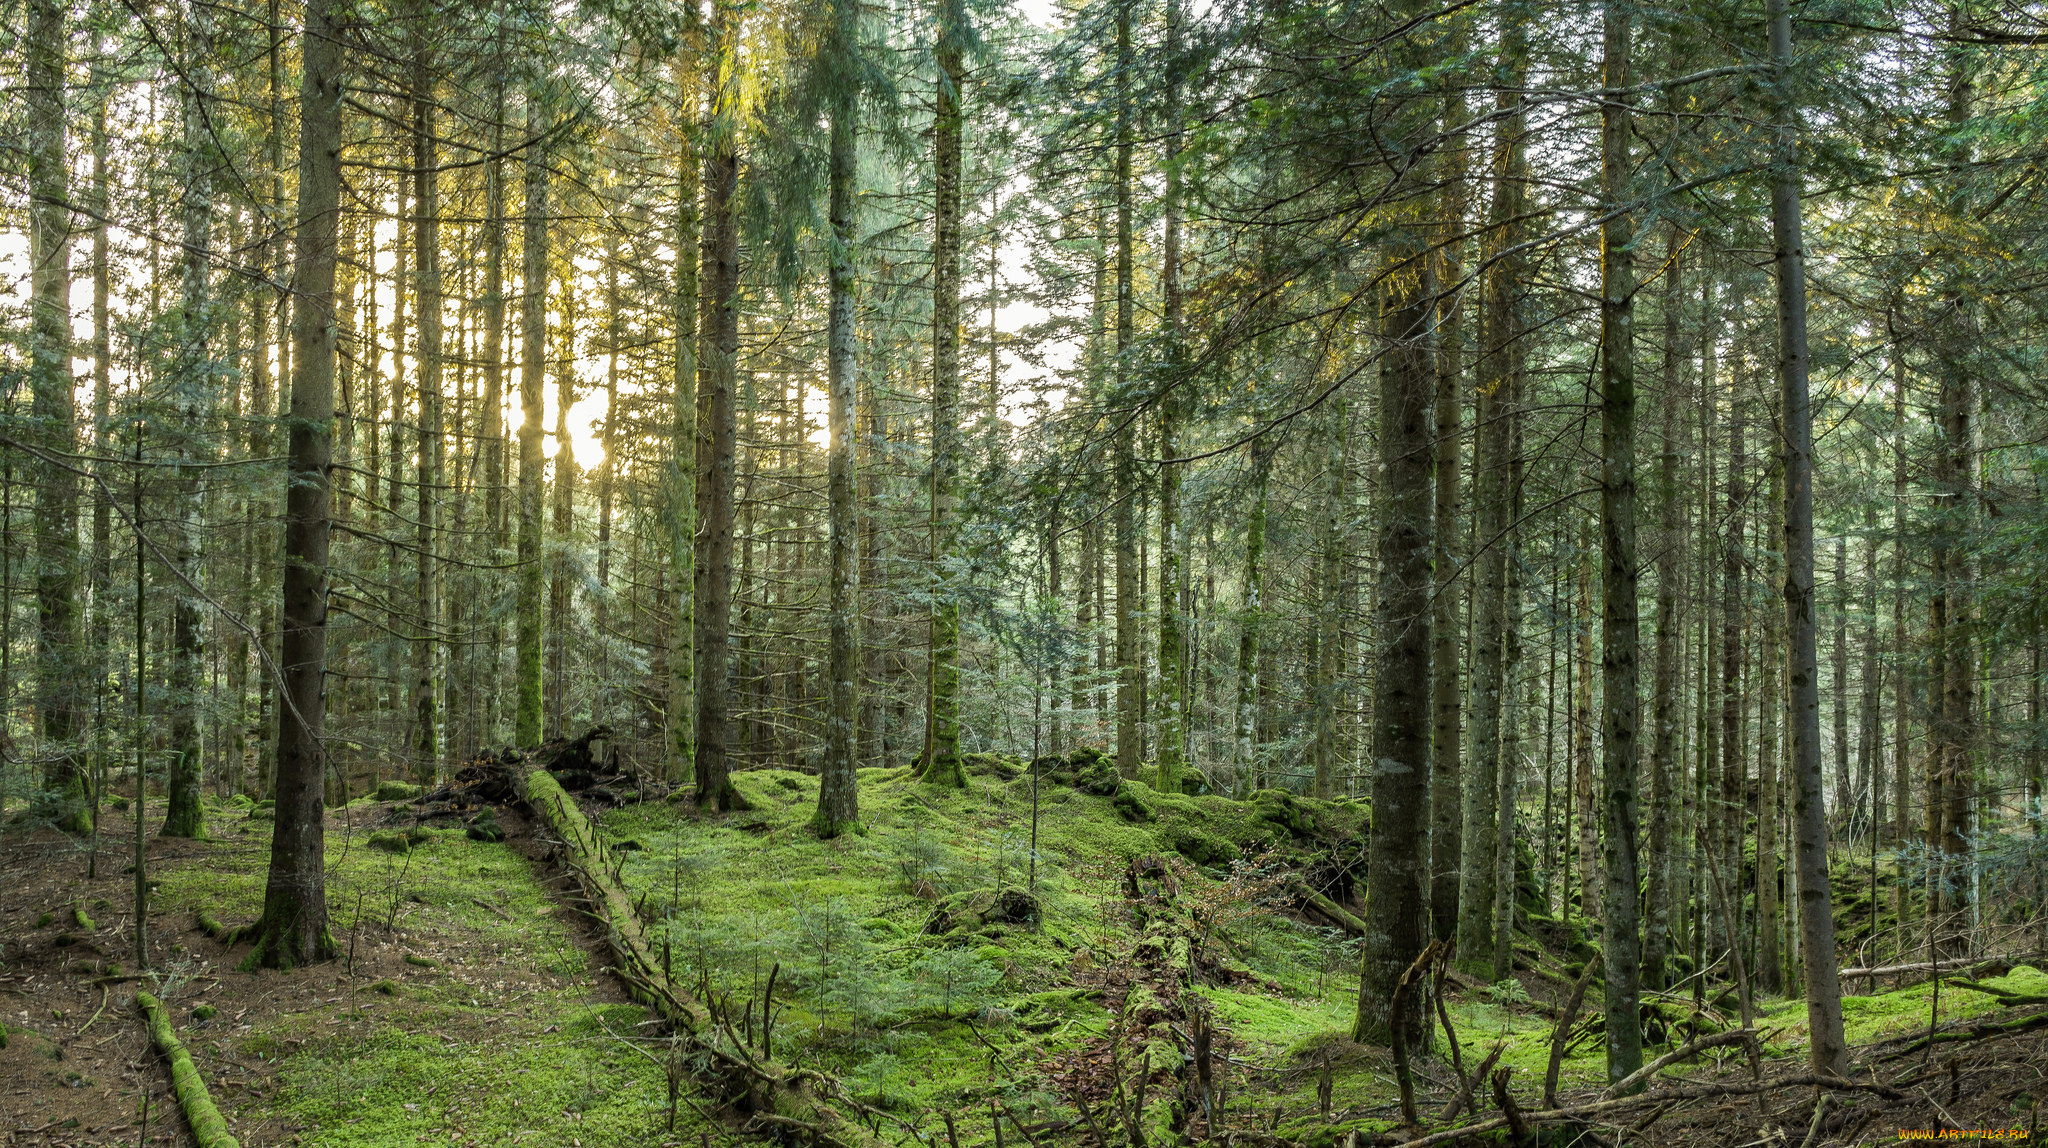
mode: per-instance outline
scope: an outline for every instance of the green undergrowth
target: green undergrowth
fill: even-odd
[[[1032,873],[1032,784],[1021,768],[973,761],[966,791],[922,785],[904,769],[861,771],[859,830],[822,842],[809,829],[818,780],[794,771],[749,771],[733,779],[753,809],[700,821],[681,804],[653,803],[602,811],[599,828],[622,853],[624,877],[667,950],[674,977],[744,1022],[755,1018],[771,969],[776,971],[775,1055],[836,1071],[863,1099],[911,1117],[943,1109],[957,1112],[963,1134],[987,1139],[987,1096],[1048,1119],[1076,1119],[1075,1111],[1047,1093],[1046,1070],[1105,1031],[1112,1018],[1096,988],[1137,939],[1123,897],[1123,873],[1131,858],[1178,854],[1184,897],[1213,914],[1205,955],[1230,973],[1230,984],[1198,987],[1233,1040],[1233,1056],[1263,1067],[1251,1079],[1263,1112],[1277,1104],[1289,1118],[1316,1110],[1316,1067],[1325,1049],[1348,1050],[1332,1060],[1334,1108],[1386,1101],[1386,1053],[1349,1043],[1356,1002],[1357,950],[1351,937],[1294,920],[1279,887],[1269,884],[1257,901],[1236,903],[1227,883],[1233,862],[1268,869],[1363,858],[1366,810],[1357,803],[1318,802],[1270,791],[1248,800],[1161,794],[1132,779],[1081,786],[1044,779],[1038,784],[1036,878]],[[1540,1018],[1466,994],[1450,1002],[1464,1042],[1474,1048],[1501,1036],[1533,1049]],[[1003,920],[1004,896],[1020,890],[1035,894],[1037,920]]]
[[[409,828],[385,824],[385,809],[358,803],[346,813],[355,824],[328,835],[328,904],[343,960],[304,972],[290,1010],[257,1023],[243,1021],[225,1000],[211,1018],[180,1006],[180,1030],[235,1128],[282,1120],[296,1129],[305,1145],[368,1146],[421,1141],[603,1146],[697,1143],[701,1119],[685,1105],[674,1133],[669,1132],[666,1073],[623,1039],[644,1033],[645,1009],[622,1003],[616,986],[592,984],[597,971],[567,929],[571,916],[540,882],[528,862],[503,843],[473,840],[459,828],[415,829],[403,854],[366,848],[370,833]],[[223,833],[199,859],[165,867],[154,911],[162,917],[185,916],[202,907],[226,923],[253,919],[259,912],[270,822],[257,820],[258,833]],[[188,961],[231,968],[235,957],[202,940]],[[245,991],[260,995],[277,974],[264,973]],[[232,808],[214,815],[232,829]]]

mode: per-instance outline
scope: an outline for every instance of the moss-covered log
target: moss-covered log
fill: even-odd
[[[815,1071],[790,1069],[753,1050],[684,989],[672,982],[620,879],[610,850],[570,795],[548,771],[521,765],[512,767],[512,789],[564,844],[563,860],[577,876],[594,915],[604,923],[616,973],[636,998],[665,1018],[692,1047],[705,1053],[711,1065],[704,1083],[722,1091],[736,1112],[764,1123],[797,1130],[819,1148],[872,1148],[880,1143],[867,1128],[841,1111],[872,1111],[842,1093],[835,1080]]]
[[[157,998],[144,990],[136,994],[137,1003],[145,1018],[153,1044],[169,1063],[176,1099],[200,1148],[239,1148],[239,1142],[229,1133],[226,1122],[213,1102],[194,1061],[177,1037],[166,1008]]]

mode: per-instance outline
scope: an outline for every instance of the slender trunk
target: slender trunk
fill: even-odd
[[[1756,905],[1760,953],[1754,967],[1759,987],[1773,994],[1785,991],[1786,946],[1782,945],[1779,885],[1781,796],[1779,722],[1786,709],[1782,694],[1781,623],[1774,611],[1766,611],[1761,621],[1762,647],[1758,661],[1758,683],[1754,691],[1758,707],[1758,766],[1756,834]],[[1775,521],[1782,496],[1783,472],[1774,466],[1771,472],[1771,495],[1765,512]],[[1761,557],[1766,584],[1776,582],[1776,556],[1768,551]],[[1769,537],[1775,530],[1765,529],[1764,536]]]
[[[1495,855],[1492,973],[1496,980],[1513,976],[1513,946],[1516,911],[1516,877],[1517,851],[1515,833],[1522,714],[1513,692],[1523,659],[1522,627],[1523,587],[1520,522],[1524,506],[1524,477],[1521,406],[1523,393],[1525,352],[1519,341],[1508,357],[1508,532],[1504,539],[1507,574],[1504,593],[1503,694],[1500,717],[1498,789]],[[1530,675],[1528,708],[1533,711],[1535,700],[1535,680]]]
[[[1883,671],[1879,655],[1879,638],[1877,622],[1878,552],[1876,509],[1873,504],[1865,510],[1862,585],[1863,606],[1862,663],[1858,707],[1857,770],[1859,789],[1868,792],[1871,804],[1869,826],[1875,846],[1888,822],[1886,805],[1887,795],[1882,776],[1881,694]],[[1876,902],[1872,899],[1874,921]]]
[[[1850,601],[1847,574],[1846,540],[1838,537],[1835,545],[1834,574],[1835,605],[1832,650],[1833,702],[1832,707],[1836,798],[1834,810],[1853,840],[1855,822],[1860,804],[1860,787],[1850,773],[1849,734],[1848,716],[1851,697],[1848,687],[1848,634],[1847,619]]]
[[[1611,2],[1604,10],[1603,184],[1601,385],[1602,389],[1602,770],[1605,886],[1602,917],[1605,970],[1606,1062],[1609,1081],[1622,1079],[1641,1067],[1638,812],[1640,733],[1638,578],[1636,514],[1636,395],[1633,317],[1635,224],[1632,213],[1622,210],[1631,193],[1632,172],[1629,145],[1632,114],[1625,92],[1631,82],[1632,10]]]
[[[928,750],[922,777],[933,784],[964,789],[966,782],[960,755],[959,658],[960,616],[958,574],[958,473],[964,448],[959,420],[960,386],[960,321],[963,109],[965,11],[956,0],[944,3],[936,50],[939,67],[933,129],[935,185],[931,502],[934,558]]]
[[[342,29],[335,24],[328,0],[308,0],[304,12],[297,218],[292,283],[292,389],[282,604],[281,687],[275,819],[263,914],[245,967],[286,967],[334,957],[325,889],[323,782],[326,767],[323,722],[330,517],[330,419],[333,408],[337,333],[333,309],[341,183]]]
[[[527,149],[523,173],[525,199],[522,242],[521,344],[517,556],[518,575],[515,612],[515,743],[524,749],[541,743],[544,711],[542,606],[543,580],[543,388],[545,383],[550,192],[547,158],[537,143]],[[546,132],[545,88],[537,83],[526,92],[526,125],[528,137],[536,139]]]
[[[672,311],[674,350],[670,403],[670,458],[665,473],[665,509],[671,583],[666,724],[663,774],[672,785],[695,775],[697,712],[695,639],[697,490],[699,428],[697,422],[699,251],[701,236],[700,188],[702,179],[699,108],[687,70],[679,65],[676,86],[679,93],[676,205]]]
[[[1137,448],[1127,419],[1113,449],[1116,582],[1115,656],[1118,675],[1116,695],[1116,755],[1120,771],[1134,777],[1143,764],[1140,734],[1143,674],[1139,659],[1140,609],[1138,534],[1134,505],[1138,496],[1133,455]],[[1135,65],[1131,34],[1131,0],[1119,0],[1116,17],[1115,117],[1116,277],[1113,394],[1119,401],[1129,398],[1131,345],[1134,339],[1133,292],[1133,155],[1135,132],[1131,79]]]
[[[1491,889],[1493,877],[1493,810],[1498,796],[1494,777],[1472,780],[1484,790],[1468,800],[1465,770],[1477,768],[1478,760],[1467,764],[1462,751],[1460,657],[1466,644],[1464,596],[1470,580],[1463,569],[1468,538],[1462,496],[1464,384],[1464,291],[1448,290],[1439,302],[1435,413],[1436,539],[1432,664],[1433,668],[1431,787],[1432,915],[1435,935],[1449,940],[1472,914],[1463,908],[1462,885]],[[1441,214],[1448,234],[1436,254],[1436,281],[1448,288],[1462,280],[1463,234],[1469,191],[1465,148],[1453,148],[1441,157]],[[1445,133],[1464,130],[1467,117],[1464,90],[1456,87],[1445,99],[1442,114]],[[1455,57],[1469,49],[1467,25],[1454,21],[1447,53]],[[1472,962],[1491,949],[1490,941],[1465,948],[1460,948]],[[1478,644],[1488,638],[1474,634],[1474,695]],[[1477,473],[1476,450],[1473,489],[1488,478]],[[1467,848],[1468,833],[1480,839],[1477,849]],[[1480,547],[1495,543],[1490,534],[1475,541]],[[1490,904],[1479,911],[1491,922]]]
[[[64,458],[76,452],[75,408],[71,371],[72,331],[70,315],[70,196],[66,138],[67,5],[55,0],[30,0],[25,69],[30,184],[31,410],[41,449]],[[46,746],[45,787],[60,795],[55,819],[66,832],[83,833],[89,829],[83,758],[72,741],[81,734],[76,608],[80,579],[77,531],[78,478],[72,471],[52,462],[36,466],[37,494],[34,518],[36,561],[38,713]]]
[[[730,779],[729,750],[731,695],[730,635],[732,615],[735,508],[739,250],[737,189],[739,166],[739,14],[728,0],[715,0],[712,42],[710,131],[703,180],[705,225],[701,246],[697,416],[697,511],[699,526],[696,583],[695,651],[698,694],[694,798],[699,807],[731,810],[745,805]]]
[[[177,487],[182,512],[175,532],[171,655],[169,671],[171,758],[162,836],[196,838],[205,836],[201,789],[203,767],[200,683],[205,655],[201,596],[205,499],[201,467],[211,460],[211,448],[201,436],[217,405],[212,342],[211,257],[213,151],[206,98],[212,87],[210,19],[204,8],[193,8],[184,28],[186,83],[183,87],[183,133],[181,289],[178,322],[176,403],[186,440],[179,450],[190,465],[180,470]]]
[[[1772,215],[1778,294],[1778,340],[1785,479],[1784,519],[1786,576],[1784,586],[1787,621],[1795,846],[1797,857],[1805,993],[1809,1018],[1809,1062],[1817,1072],[1846,1074],[1848,1067],[1828,870],[1827,837],[1820,756],[1814,597],[1813,465],[1800,188],[1795,115],[1788,86],[1793,57],[1789,0],[1768,0],[1769,38],[1776,83],[1778,153],[1773,173]]]
[[[828,333],[828,563],[829,605],[828,694],[825,747],[814,827],[821,837],[832,837],[858,821],[856,733],[859,691],[855,620],[857,588],[854,558],[856,535],[854,428],[856,367],[854,277],[856,141],[857,109],[853,91],[842,94],[833,108],[830,140],[829,209],[833,240],[830,248]],[[857,49],[852,0],[839,0],[845,8],[836,18],[837,50],[849,58]]]
[[[1679,611],[1684,534],[1678,475],[1680,416],[1692,348],[1681,340],[1679,314],[1684,297],[1683,256],[1684,234],[1674,228],[1667,234],[1667,268],[1663,307],[1664,376],[1660,407],[1660,451],[1658,465],[1658,533],[1656,619],[1652,697],[1652,738],[1650,763],[1643,971],[1643,986],[1656,991],[1666,987],[1673,923],[1673,810],[1682,769],[1678,723],[1681,704]]]
[[[495,81],[491,136],[493,154],[485,163],[484,277],[482,295],[482,483],[484,487],[486,552],[492,564],[504,562],[509,541],[505,506],[506,450],[504,418],[506,217],[504,153],[505,88],[502,75]],[[485,650],[481,653],[486,666],[484,735],[487,744],[497,744],[501,735],[500,706],[502,623],[494,610]],[[374,307],[374,291],[368,293]]]
[[[1349,515],[1347,447],[1349,405],[1340,391],[1328,399],[1323,499],[1318,524],[1320,537],[1319,600],[1316,618],[1317,632],[1310,676],[1313,729],[1313,796],[1328,800],[1336,795],[1335,771],[1339,761],[1340,719],[1339,675],[1342,664],[1342,620],[1346,616],[1344,592],[1344,528]]]
[[[557,392],[556,451],[553,462],[551,535],[556,542],[549,560],[546,673],[548,705],[545,724],[551,737],[565,737],[572,720],[567,669],[567,650],[572,619],[574,568],[573,549],[575,491],[580,474],[568,421],[570,412],[577,400],[575,370],[578,352],[574,278],[572,270],[565,270],[558,290],[560,321],[557,331],[558,355],[555,359]]]
[[[1574,856],[1578,916],[1592,920],[1600,884],[1599,833],[1601,809],[1595,779],[1595,734],[1597,721],[1593,685],[1595,669],[1593,563],[1587,522],[1582,519],[1577,525],[1579,557],[1574,570],[1575,585],[1572,714],[1573,799],[1570,805],[1576,824]]]
[[[1745,579],[1742,524],[1747,499],[1745,437],[1741,413],[1735,404],[1740,388],[1732,377],[1729,390],[1727,496],[1721,581],[1720,628],[1721,673],[1718,685],[1720,774],[1712,840],[1712,863],[1726,873],[1736,858],[1746,809],[1743,791],[1745,765],[1740,750],[1743,593]],[[1737,943],[1739,922],[1719,915],[1720,940],[1731,947]]]
[[[1160,546],[1158,650],[1159,678],[1157,789],[1164,794],[1181,792],[1189,703],[1185,682],[1186,656],[1181,597],[1187,557],[1181,506],[1182,467],[1173,462],[1180,452],[1179,429],[1191,382],[1182,377],[1182,294],[1179,277],[1181,222],[1179,155],[1180,100],[1179,73],[1180,0],[1167,0],[1166,61],[1167,76],[1164,223],[1161,274],[1163,300],[1162,335],[1166,342],[1166,390],[1159,403],[1159,524]]]
[[[1264,617],[1263,555],[1267,522],[1268,487],[1274,450],[1270,442],[1264,436],[1252,444],[1253,489],[1246,523],[1245,566],[1240,622],[1235,713],[1235,762],[1238,796],[1246,796],[1263,781],[1257,766],[1259,749],[1257,721],[1260,686],[1259,665]]]
[[[415,687],[413,699],[413,766],[416,780],[429,785],[436,780],[440,759],[439,665],[441,621],[439,607],[436,520],[439,507],[438,488],[441,480],[443,333],[436,106],[432,87],[433,61],[422,45],[415,58],[413,105],[414,259],[418,394],[416,457],[415,643]]]

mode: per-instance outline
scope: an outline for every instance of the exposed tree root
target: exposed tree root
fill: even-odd
[[[137,991],[136,998],[150,1032],[152,1042],[169,1064],[176,1098],[196,1141],[203,1148],[239,1148],[239,1143],[230,1133],[189,1053],[178,1039],[166,1009],[158,999],[146,991]]]

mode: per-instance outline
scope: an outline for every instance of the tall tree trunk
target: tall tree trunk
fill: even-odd
[[[1684,548],[1683,512],[1679,494],[1680,418],[1692,348],[1681,338],[1680,312],[1685,294],[1683,254],[1686,236],[1674,227],[1667,235],[1667,267],[1663,306],[1664,377],[1660,405],[1660,450],[1658,464],[1658,532],[1656,618],[1652,697],[1652,738],[1650,758],[1650,806],[1647,830],[1648,872],[1646,876],[1643,986],[1658,991],[1666,987],[1673,923],[1673,814],[1682,773],[1679,726],[1682,699],[1679,608]]]
[[[415,780],[431,785],[439,773],[441,716],[437,703],[440,686],[440,624],[436,525],[441,477],[443,332],[436,107],[431,56],[423,43],[416,47],[413,100],[414,190],[414,256],[418,391],[416,450],[416,496],[415,675],[412,752]]]
[[[1514,810],[1499,803],[1514,791],[1514,759],[1502,750],[1506,737],[1504,691],[1512,688],[1508,671],[1507,629],[1518,620],[1518,605],[1509,599],[1518,465],[1510,466],[1523,347],[1520,332],[1523,263],[1516,249],[1524,232],[1526,144],[1527,15],[1519,10],[1502,15],[1488,223],[1491,262],[1483,281],[1484,308],[1480,333],[1473,470],[1471,735],[1468,771],[1459,792],[1460,840],[1455,907],[1458,951],[1470,970],[1491,958],[1491,980],[1511,975],[1499,922],[1512,922],[1513,857],[1499,854],[1504,840],[1511,849]],[[1455,746],[1456,698],[1446,699],[1439,677],[1436,708],[1439,745]],[[1445,387],[1438,381],[1437,433],[1456,432],[1457,410],[1445,411]],[[1447,452],[1439,438],[1439,483],[1446,481],[1445,462],[1455,471],[1456,450]],[[1441,785],[1431,797],[1439,826],[1446,821],[1436,804],[1455,796]],[[1440,778],[1452,770],[1439,754],[1431,760]],[[1456,651],[1438,636],[1436,658]],[[1440,894],[1433,890],[1433,909],[1441,921]],[[1443,549],[1444,560],[1456,560],[1455,550]],[[1440,485],[1437,507],[1446,505]]]
[[[675,242],[672,320],[675,330],[671,396],[669,461],[665,474],[664,505],[671,584],[666,725],[663,772],[672,785],[694,776],[697,732],[695,657],[697,488],[699,431],[697,420],[699,249],[701,238],[700,190],[702,178],[699,109],[688,70],[678,63],[676,85],[679,94]],[[694,43],[679,60],[699,60],[701,45]],[[692,36],[701,35],[701,28],[691,27]]]
[[[856,619],[856,484],[854,443],[856,370],[854,272],[857,94],[849,85],[840,92],[831,113],[829,208],[831,231],[827,344],[828,432],[828,525],[829,644],[825,753],[821,764],[819,799],[812,826],[821,837],[832,837],[858,822],[856,731],[859,695]],[[833,49],[850,69],[855,61],[858,14],[852,0],[837,0],[842,10],[835,13]]]
[[[1425,243],[1415,220],[1407,219],[1391,233],[1385,253],[1380,329],[1388,347],[1379,378],[1380,534],[1378,541],[1377,650],[1373,699],[1372,790],[1374,825],[1368,860],[1368,933],[1364,939],[1354,1040],[1389,1043],[1397,1027],[1411,1048],[1420,1046],[1429,1026],[1420,993],[1409,993],[1401,1016],[1393,1011],[1394,986],[1429,941],[1431,858],[1429,836],[1431,701],[1431,560],[1434,549],[1433,437],[1435,401],[1435,356],[1431,337],[1436,297]],[[1419,93],[1394,108],[1383,141],[1402,162],[1417,160],[1438,126]],[[1419,7],[1411,0],[1398,12],[1419,17]],[[1415,176],[1409,165],[1397,183]]]
[[[1341,391],[1327,399],[1326,453],[1324,459],[1323,496],[1318,525],[1320,556],[1315,651],[1311,667],[1313,795],[1326,800],[1336,796],[1336,768],[1340,757],[1340,714],[1339,679],[1342,663],[1342,620],[1346,616],[1344,590],[1344,541],[1349,513],[1347,444],[1349,430],[1348,403]]]
[[[1876,507],[1866,506],[1864,525],[1862,668],[1858,707],[1857,770],[1860,786],[1867,789],[1871,803],[1869,829],[1880,841],[1888,822],[1883,772],[1881,717],[1881,696],[1883,669],[1880,659],[1877,618],[1878,594],[1878,543]]]
[[[1718,684],[1720,773],[1709,862],[1727,879],[1738,854],[1746,805],[1743,792],[1745,768],[1740,748],[1743,597],[1744,582],[1743,517],[1748,495],[1745,480],[1748,467],[1742,412],[1738,405],[1739,385],[1732,370],[1729,392],[1725,534],[1721,580],[1720,631],[1721,672]],[[1732,948],[1736,944],[1741,922],[1721,911],[1728,906],[1717,898],[1715,914],[1720,923],[1719,940]]]
[[[735,506],[739,248],[736,194],[739,168],[739,16],[730,0],[715,0],[711,52],[712,102],[703,182],[705,227],[701,247],[698,373],[697,508],[699,522],[695,632],[698,697],[694,798],[699,807],[732,810],[745,804],[730,780],[729,747],[731,695],[730,636],[732,607]]]
[[[1116,756],[1121,773],[1134,777],[1143,764],[1140,726],[1144,680],[1140,659],[1140,559],[1135,509],[1138,494],[1133,457],[1136,447],[1128,419],[1113,446],[1116,616],[1115,621],[1115,657],[1118,674],[1116,696]],[[1133,156],[1135,128],[1131,86],[1135,65],[1131,34],[1131,0],[1118,0],[1116,19],[1115,127],[1116,277],[1113,390],[1115,401],[1130,400],[1130,349],[1134,338],[1133,253]]]
[[[72,332],[70,313],[70,196],[66,136],[67,5],[57,0],[30,0],[25,66],[30,196],[31,379],[33,420],[39,431],[38,446],[53,455],[66,458],[76,451],[75,408],[71,370]],[[80,579],[77,531],[78,478],[63,465],[45,462],[36,468],[37,497],[34,518],[36,558],[38,714],[47,747],[44,786],[59,796],[54,820],[67,832],[83,833],[90,829],[83,758],[74,742],[83,730],[79,686],[76,608]]]
[[[1787,619],[1794,816],[1805,992],[1809,1026],[1809,1062],[1817,1072],[1845,1074],[1848,1068],[1828,871],[1827,834],[1820,755],[1814,592],[1813,465],[1800,188],[1795,115],[1789,86],[1793,57],[1789,0],[1768,0],[1770,50],[1774,67],[1778,153],[1773,172],[1772,215],[1778,294],[1778,340],[1785,479],[1784,515],[1786,576],[1784,586]]]
[[[1602,913],[1608,1079],[1621,1080],[1641,1066],[1638,814],[1640,703],[1635,447],[1636,397],[1633,315],[1635,223],[1625,208],[1631,194],[1632,164],[1629,152],[1632,12],[1616,0],[1604,9],[1602,225],[1602,534],[1603,538],[1602,677],[1602,770],[1605,886]]]
[[[546,725],[552,737],[564,737],[571,722],[567,660],[575,572],[573,548],[575,490],[580,475],[569,425],[570,412],[576,402],[577,319],[573,268],[565,268],[559,290],[558,356],[555,360],[557,391],[556,451],[553,461],[552,537],[557,541],[549,562],[547,668],[549,702]]]
[[[1257,720],[1260,686],[1259,666],[1264,618],[1264,550],[1267,521],[1268,488],[1274,449],[1267,435],[1252,443],[1252,503],[1247,513],[1243,594],[1241,606],[1235,711],[1235,743],[1234,762],[1239,796],[1247,796],[1264,781],[1258,767],[1259,742]]]
[[[1781,944],[1780,847],[1781,796],[1779,722],[1787,707],[1781,691],[1784,676],[1781,655],[1781,622],[1774,611],[1766,611],[1760,622],[1763,633],[1755,689],[1758,712],[1758,766],[1756,834],[1756,910],[1760,952],[1754,967],[1759,987],[1773,995],[1784,992],[1787,948]],[[1774,521],[1760,534],[1769,538],[1778,525],[1776,508],[1782,501],[1783,470],[1771,468],[1771,495],[1766,512]],[[1761,556],[1765,583],[1776,583],[1776,557],[1768,552]]]
[[[542,600],[544,577],[543,471],[545,464],[542,449],[547,332],[547,294],[549,251],[549,162],[537,140],[546,133],[546,88],[535,82],[526,93],[525,129],[529,138],[523,173],[525,199],[522,241],[521,344],[517,554],[518,576],[515,611],[515,743],[524,749],[538,746],[542,740],[544,710]]]
[[[1180,0],[1166,0],[1166,131],[1164,219],[1161,274],[1166,373],[1163,393],[1159,398],[1159,527],[1160,543],[1158,653],[1159,675],[1157,786],[1161,793],[1180,793],[1189,713],[1186,679],[1185,628],[1181,600],[1187,556],[1181,505],[1182,467],[1173,462],[1180,452],[1179,430],[1192,381],[1182,375],[1181,223],[1179,154],[1180,106]]]
[[[1833,809],[1851,832],[1861,800],[1860,787],[1850,773],[1849,730],[1848,716],[1851,697],[1848,687],[1848,631],[1847,620],[1851,602],[1847,576],[1846,539],[1837,537],[1834,558],[1834,592],[1835,601],[1832,649],[1833,696],[1832,707],[1836,798]]]
[[[243,967],[288,967],[335,956],[328,924],[325,885],[323,783],[325,764],[323,722],[330,517],[330,421],[333,408],[337,333],[333,312],[341,181],[342,48],[347,32],[336,24],[328,0],[308,0],[304,11],[297,218],[292,283],[292,387],[282,604],[281,689],[275,817],[263,915],[254,929],[256,944]]]
[[[184,25],[183,135],[181,280],[178,328],[176,402],[185,439],[179,451],[188,463],[177,478],[181,513],[173,544],[175,571],[172,614],[172,644],[169,681],[171,759],[162,836],[194,838],[206,836],[201,791],[203,774],[200,683],[205,659],[202,599],[205,498],[201,467],[212,459],[204,431],[217,403],[213,360],[210,274],[213,213],[211,188],[214,160],[208,111],[203,102],[212,88],[210,17],[203,8],[193,8]]]
[[[1463,277],[1463,238],[1469,189],[1465,148],[1452,148],[1441,157],[1440,209],[1445,233],[1437,253],[1436,281],[1445,288],[1438,305],[1437,368],[1435,411],[1436,540],[1432,662],[1433,666],[1431,816],[1432,879],[1431,904],[1434,934],[1452,938],[1464,917],[1461,873],[1472,873],[1468,857],[1480,864],[1474,879],[1480,888],[1491,889],[1493,877],[1492,814],[1498,788],[1491,776],[1476,782],[1483,787],[1475,817],[1462,772],[1470,768],[1462,752],[1460,658],[1466,644],[1464,587],[1478,584],[1464,570],[1468,538],[1462,496],[1464,381],[1464,291],[1456,289]],[[1464,130],[1467,117],[1464,89],[1456,86],[1443,102],[1443,130],[1448,134]],[[1447,53],[1454,58],[1469,50],[1468,23],[1457,18],[1448,32]],[[1463,846],[1469,831],[1486,843],[1473,854]],[[1491,949],[1491,942],[1464,950],[1470,962]],[[1475,452],[1474,488],[1487,479],[1477,473]],[[1483,637],[1473,636],[1474,662]],[[1488,546],[1491,537],[1475,539],[1477,546]]]
[[[485,163],[484,277],[482,295],[482,481],[484,488],[487,548],[491,563],[503,563],[509,543],[505,497],[507,457],[504,420],[504,371],[505,365],[507,208],[505,195],[504,126],[506,115],[505,84],[501,74],[494,80],[491,136],[492,154]],[[484,735],[487,744],[497,744],[501,734],[501,671],[502,621],[494,610],[483,656],[486,667]]]
[[[931,502],[934,557],[928,749],[922,778],[934,784],[964,789],[966,782],[959,751],[960,728],[959,683],[958,473],[964,446],[959,422],[960,382],[960,321],[963,110],[965,11],[958,0],[943,3],[936,52],[939,67],[933,129],[935,185]]]

